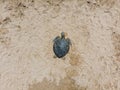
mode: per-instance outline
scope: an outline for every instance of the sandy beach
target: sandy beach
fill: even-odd
[[[120,4],[120,0],[0,0],[0,90],[120,90]],[[53,40],[56,36],[60,36],[61,31],[66,33],[66,38],[70,38],[72,46],[70,46],[70,50],[67,55],[63,58],[54,58],[53,45]]]

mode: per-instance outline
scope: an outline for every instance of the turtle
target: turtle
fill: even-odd
[[[71,41],[69,38],[65,38],[65,32],[61,32],[61,36],[62,37],[58,36],[52,41],[54,42],[53,46],[53,50],[55,54],[56,57],[61,58],[65,56],[69,51],[70,47],[71,44],[72,46]]]

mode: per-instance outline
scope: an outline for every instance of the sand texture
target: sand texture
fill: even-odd
[[[0,0],[0,90],[120,90],[120,0]],[[53,45],[53,39],[57,36],[59,36],[61,32],[66,32],[66,37],[71,39],[72,45],[68,54],[63,58],[54,58]]]

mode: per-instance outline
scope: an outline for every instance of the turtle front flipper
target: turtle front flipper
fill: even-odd
[[[60,36],[58,36],[52,41],[54,42],[59,39],[60,39]]]
[[[72,46],[71,40],[69,38],[65,39],[67,40],[68,44]]]

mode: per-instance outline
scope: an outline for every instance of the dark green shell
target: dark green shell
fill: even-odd
[[[70,44],[67,39],[58,37],[54,39],[53,50],[55,54],[58,58],[62,58],[63,57],[69,52]]]

